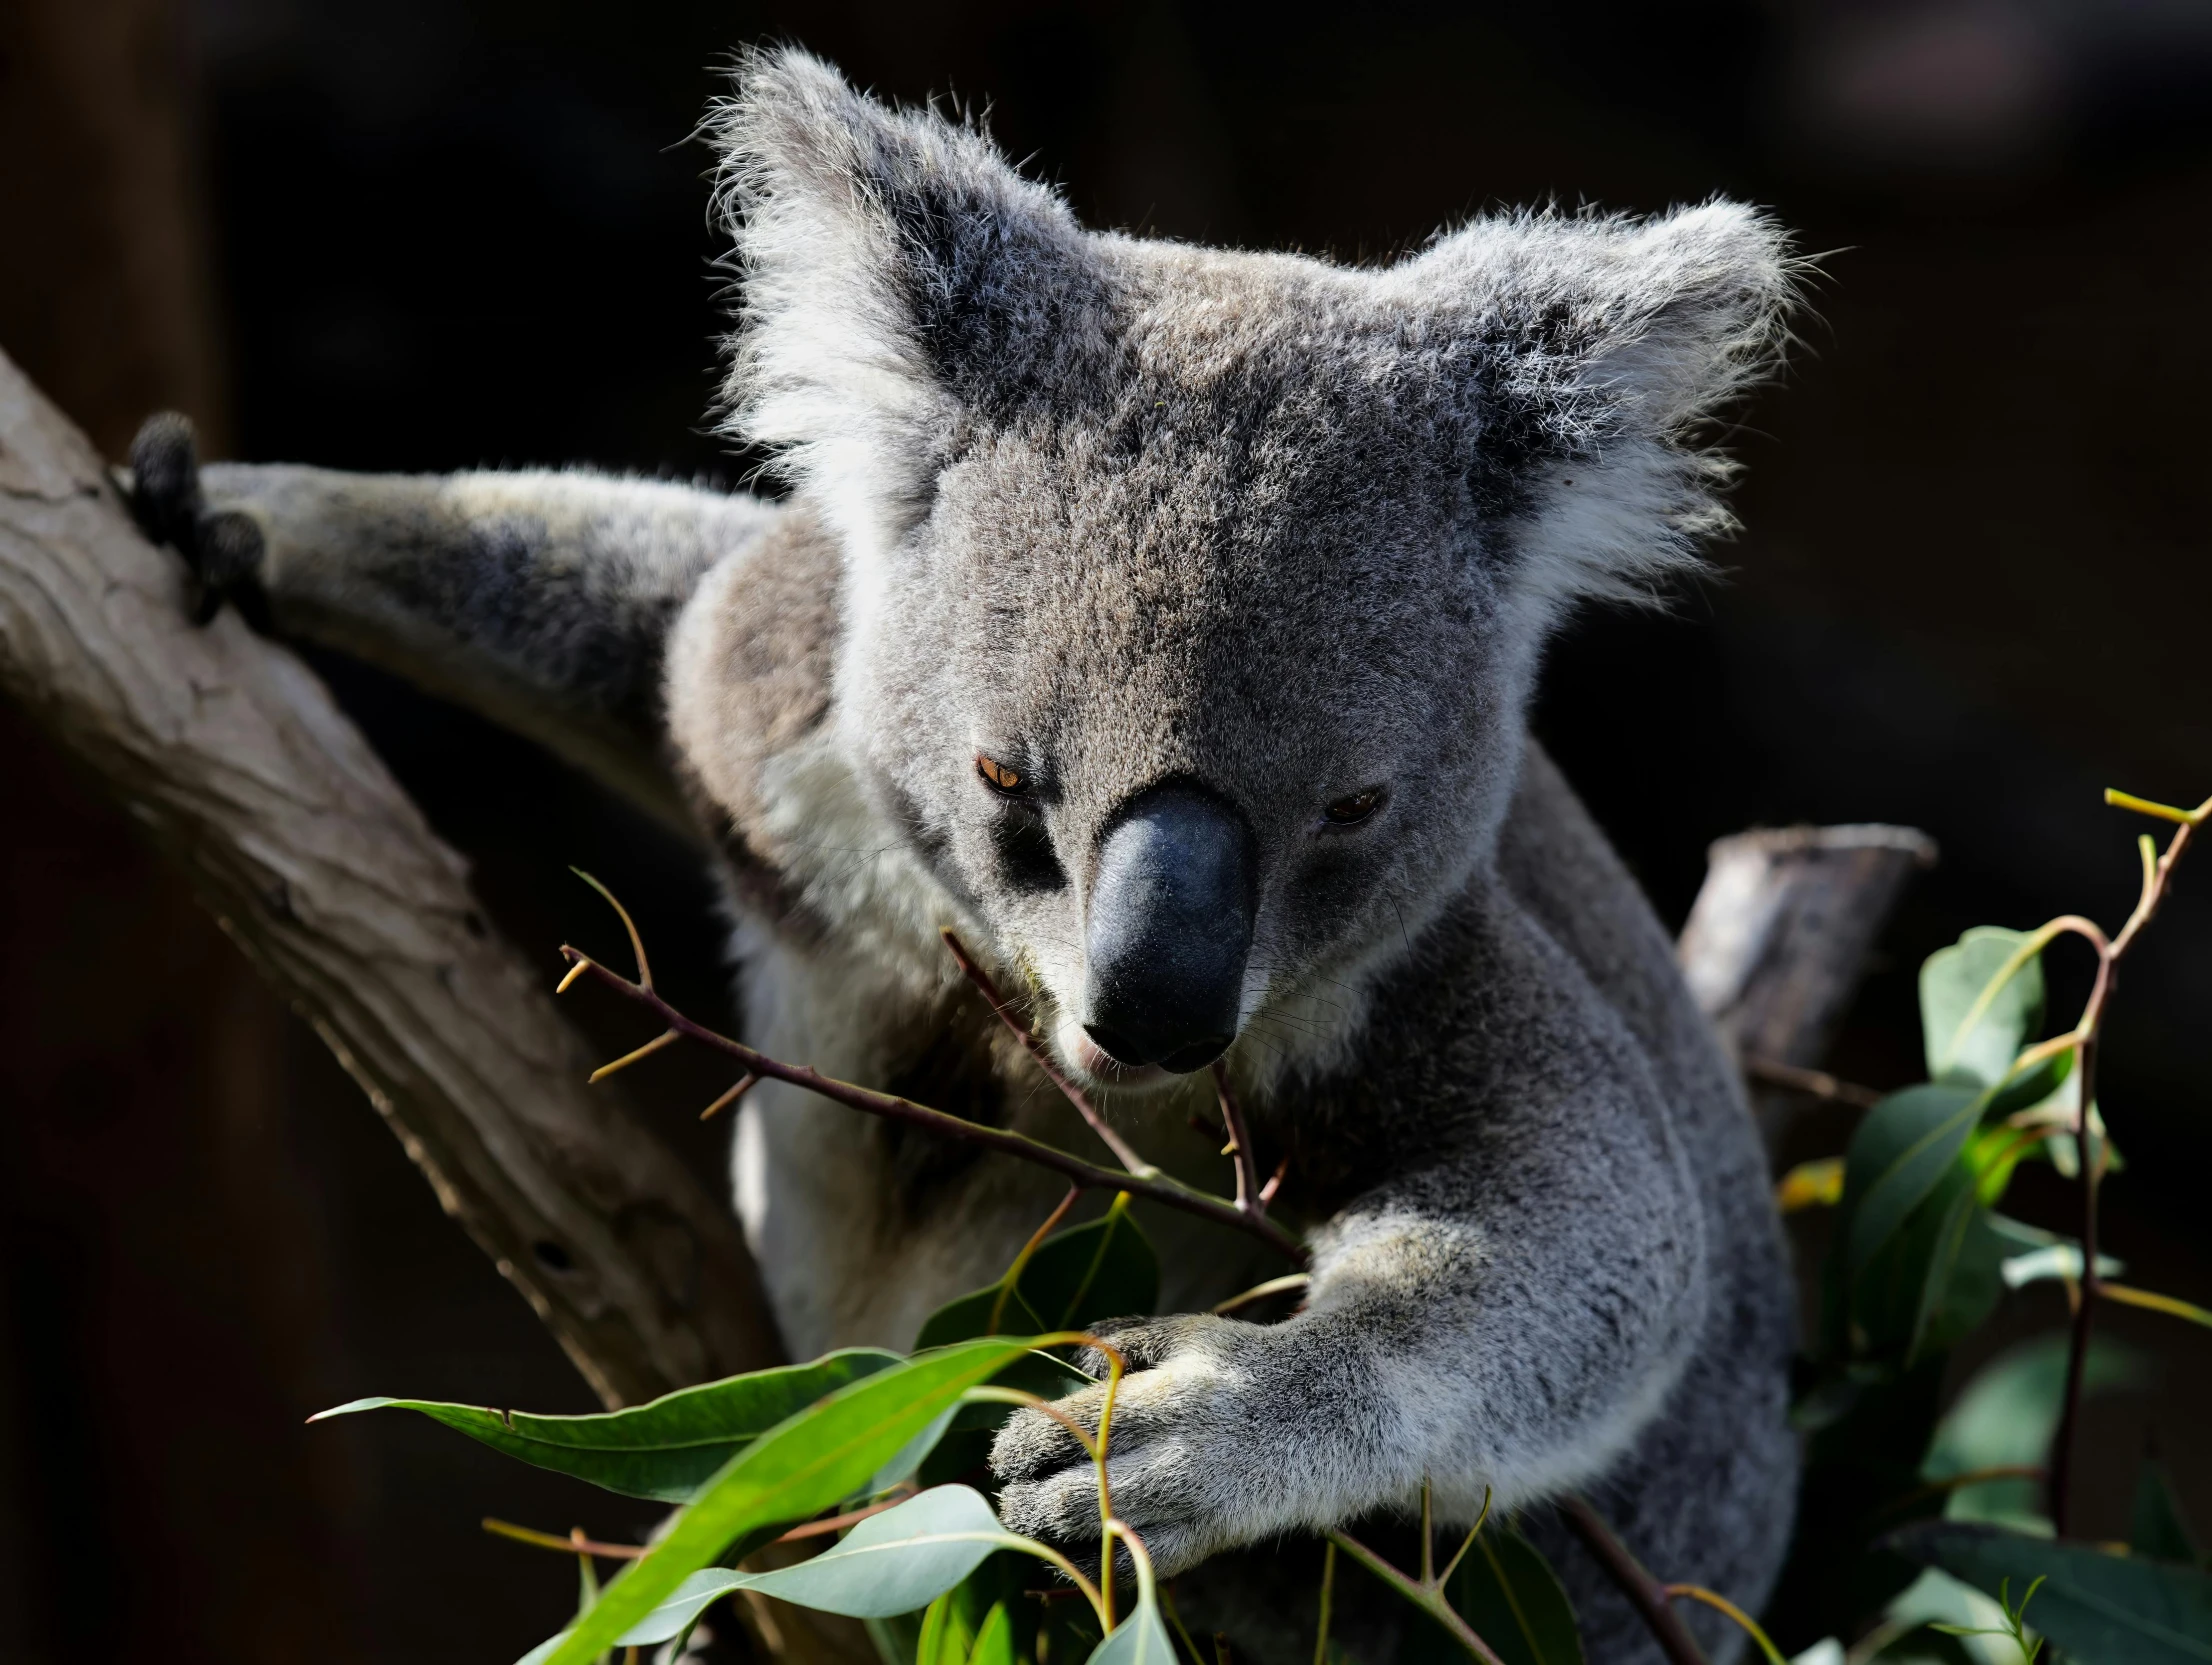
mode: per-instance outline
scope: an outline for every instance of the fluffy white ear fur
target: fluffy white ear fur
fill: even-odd
[[[1788,235],[1768,215],[1742,204],[1717,200],[1646,220],[1620,216],[1522,214],[1475,222],[1386,274],[1499,349],[1499,360],[1485,380],[1494,402],[1537,431],[1560,460],[1531,472],[1529,503],[1515,538],[1519,591],[1541,612],[1553,615],[1581,597],[1652,600],[1667,577],[1698,566],[1697,541],[1734,525],[1716,494],[1734,470],[1703,431],[1729,400],[1776,365],[1802,264],[1791,257]]]
[[[748,54],[713,124],[720,155],[718,207],[734,239],[744,295],[725,388],[726,432],[774,451],[776,468],[809,491],[854,560],[878,559],[922,513],[961,420],[958,353],[1025,312],[1022,289],[1081,235],[1058,196],[1012,171],[981,131],[925,111],[894,111],[852,89],[833,68],[801,50]]]

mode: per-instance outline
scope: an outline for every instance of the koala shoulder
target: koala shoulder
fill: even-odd
[[[670,738],[688,791],[713,828],[741,839],[763,823],[767,809],[765,774],[771,760],[805,743],[823,729],[831,709],[836,651],[843,631],[841,560],[833,540],[809,512],[792,508],[757,544],[724,558],[703,578],[679,617],[669,642],[664,691]]]

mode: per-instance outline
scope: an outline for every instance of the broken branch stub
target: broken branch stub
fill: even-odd
[[[1751,830],[1718,840],[1710,847],[1708,873],[1677,945],[1677,957],[1693,995],[1740,1063],[1769,1063],[1802,1073],[1821,1063],[1863,974],[1869,953],[1913,872],[1934,864],[1937,846],[1918,830],[1884,824]],[[1757,1084],[1754,1066],[1753,1105],[1770,1150],[1774,1148],[1797,1100],[1790,1089]]]

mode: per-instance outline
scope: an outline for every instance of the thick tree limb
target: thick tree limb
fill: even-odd
[[[319,681],[294,655],[225,614],[203,631],[188,623],[182,567],[141,539],[91,445],[0,355],[0,685],[94,773],[173,859],[263,975],[307,1017],[388,1121],[443,1203],[518,1287],[610,1406],[777,1361],[775,1332],[735,1221],[660,1142],[584,1081],[591,1064],[523,960],[489,931],[469,894],[463,861],[438,839]]]
[[[1935,861],[1935,843],[1917,830],[1879,824],[1750,831],[1714,842],[1707,876],[1678,943],[1678,958],[1693,995],[1754,1080],[1754,1105],[1770,1150],[1821,1062],[1863,973],[1868,954],[1911,873]]]

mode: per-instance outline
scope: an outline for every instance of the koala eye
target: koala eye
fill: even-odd
[[[1026,789],[1024,778],[1017,770],[984,754],[977,754],[976,765],[978,774],[995,792],[1009,797],[1022,795]]]
[[[1355,825],[1368,819],[1380,808],[1386,797],[1386,791],[1380,787],[1372,787],[1328,803],[1324,811],[1324,817],[1331,825],[1344,826]]]

